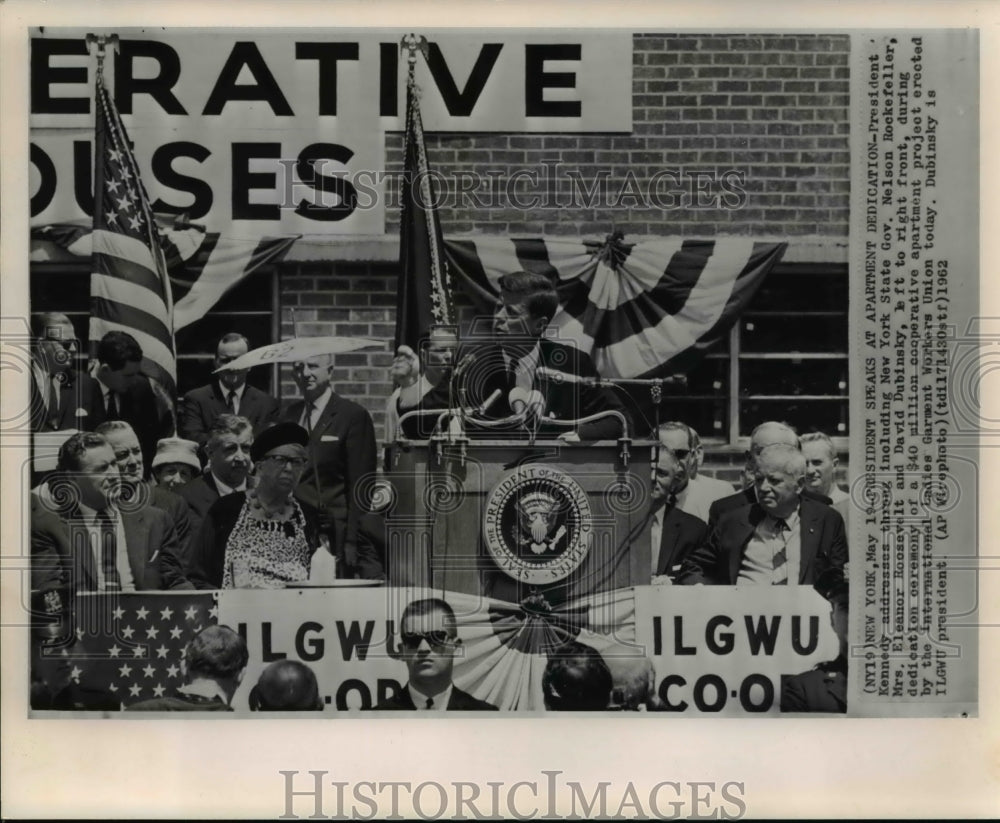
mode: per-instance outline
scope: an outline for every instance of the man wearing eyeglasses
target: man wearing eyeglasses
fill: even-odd
[[[454,657],[461,645],[454,612],[446,601],[435,598],[412,601],[404,610],[401,622],[401,655],[407,667],[408,681],[401,691],[391,698],[376,705],[375,710],[462,711],[496,711],[498,707],[474,697],[453,684]]]
[[[33,331],[35,342],[31,364],[30,415],[32,431],[66,431],[70,430],[91,431],[104,420],[104,408],[98,383],[90,376],[77,370],[75,360],[78,344],[72,323],[65,314],[48,312],[37,316]]]
[[[660,449],[670,449],[679,464],[673,492],[678,510],[708,523],[710,507],[715,501],[733,494],[733,486],[723,481],[699,475],[698,472],[704,453],[698,435],[690,426],[678,421],[663,423],[659,428]]]

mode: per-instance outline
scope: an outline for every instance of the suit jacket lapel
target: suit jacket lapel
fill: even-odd
[[[814,567],[819,545],[819,529],[817,528],[820,512],[803,501],[800,505],[800,554],[799,585],[804,584],[808,570]]]
[[[146,514],[143,510],[133,512],[120,512],[125,536],[127,552],[134,581],[137,589],[145,588],[145,582],[143,574],[145,568],[148,531]]]
[[[330,425],[340,407],[340,399],[338,395],[332,394],[326,406],[321,412],[316,424],[313,428],[313,433],[318,440],[321,435]]]

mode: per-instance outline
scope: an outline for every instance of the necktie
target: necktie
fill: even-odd
[[[101,561],[106,591],[120,591],[122,587],[121,579],[117,568],[117,537],[115,525],[108,510],[98,511],[97,518],[100,528]]]
[[[433,708],[434,704],[433,698],[427,698],[425,706],[425,710],[429,710]]]
[[[773,555],[773,571],[774,569],[773,582],[774,585],[788,585],[788,574],[786,549],[787,539],[786,534],[789,530],[787,523],[784,519],[776,518],[775,523],[775,533],[777,538],[782,542],[782,546],[780,550]]]
[[[228,394],[227,403],[233,415],[238,415],[238,397],[235,391],[230,391]]]
[[[110,391],[108,395],[107,410],[107,420],[115,420],[119,419],[119,412],[116,394],[114,391]]]

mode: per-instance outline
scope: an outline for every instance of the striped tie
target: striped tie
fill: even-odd
[[[121,591],[122,583],[117,567],[117,531],[110,513],[106,508],[97,513],[100,530],[100,540],[102,569],[106,591]]]
[[[790,531],[786,521],[780,518],[775,518],[775,535],[782,543],[782,548],[773,555],[773,585],[788,585],[787,545],[787,539],[786,532]]]

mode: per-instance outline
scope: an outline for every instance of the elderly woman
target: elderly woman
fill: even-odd
[[[224,495],[209,508],[192,549],[193,565],[189,578],[198,588],[280,588],[286,584],[307,581],[310,570],[310,559],[319,543],[315,510],[292,497],[306,464],[307,432],[299,425],[289,422],[276,425],[264,431],[253,443],[251,452],[257,483],[251,490]]]

